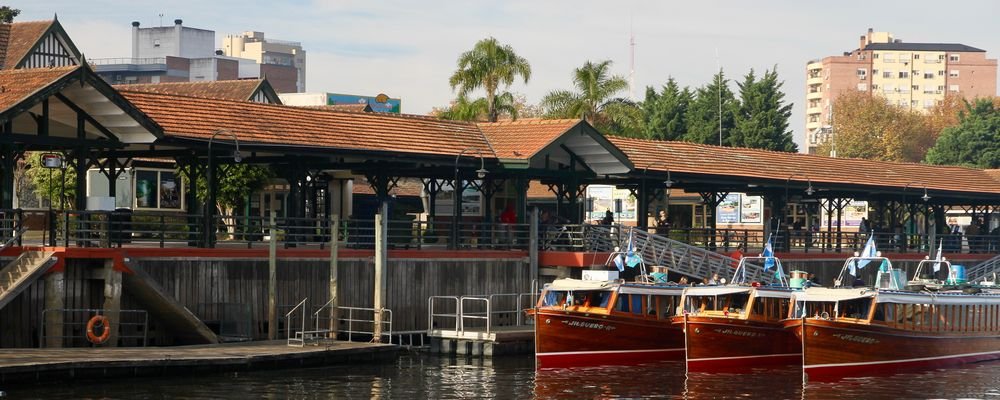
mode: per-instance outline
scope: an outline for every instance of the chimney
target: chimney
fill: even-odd
[[[140,21],[134,21],[131,23],[132,27],[132,58],[139,58],[139,31]]]
[[[174,56],[179,57],[184,57],[183,51],[182,34],[182,28],[183,28],[181,19],[175,19],[174,22],[175,23],[174,30],[174,40],[176,48]]]
[[[866,37],[865,35],[861,35],[860,37],[859,44],[859,49],[863,50],[865,47],[867,43]]]

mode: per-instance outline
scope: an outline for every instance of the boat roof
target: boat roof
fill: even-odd
[[[891,291],[879,291],[875,302],[882,303],[913,304],[967,305],[995,305],[1000,304],[1000,294],[992,293],[988,293],[968,294],[960,292],[913,292]]]
[[[558,279],[549,284],[548,288],[552,290],[611,290],[620,285],[620,281],[605,281],[583,280],[568,278],[564,278],[562,279]]]
[[[866,288],[828,288],[812,287],[799,292],[793,293],[793,301],[820,302],[835,302],[869,297],[874,297],[877,291]]]
[[[739,293],[752,293],[758,297],[789,298],[794,291],[789,288],[773,288],[745,286],[732,285],[728,286],[700,286],[687,288],[685,292],[685,296],[716,296]]]
[[[675,285],[642,284],[623,284],[619,290],[620,293],[637,294],[662,295],[666,294],[680,296],[686,289],[690,289],[690,287]]]

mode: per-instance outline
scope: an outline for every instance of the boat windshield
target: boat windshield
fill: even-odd
[[[736,313],[740,313],[747,308],[750,297],[749,289],[738,291],[725,293],[707,293],[701,294],[688,292],[685,297],[684,306],[685,312],[692,314],[708,314],[717,313],[721,314]]]
[[[541,307],[581,306],[607,308],[612,292],[607,290],[547,290],[541,300]]]

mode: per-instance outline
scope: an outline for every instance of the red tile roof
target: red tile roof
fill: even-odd
[[[9,35],[4,47],[0,48],[0,52],[4,53],[2,65],[3,69],[13,69],[22,60],[54,22],[52,19],[45,21],[37,21],[17,22],[10,24],[3,24],[9,26]]]
[[[249,101],[261,84],[262,79],[204,81],[190,82],[178,82],[147,84],[136,84],[114,85],[117,90],[124,91],[169,94],[218,99],[241,101]]]
[[[18,104],[35,93],[47,87],[65,76],[78,70],[79,66],[69,66],[65,67],[0,70],[0,111],[4,111]]]
[[[237,134],[242,143],[250,143],[300,146],[304,148],[374,151],[431,155],[455,155],[467,148],[481,151],[485,157],[495,157],[488,143],[475,125],[467,122],[447,121],[427,117],[378,113],[346,113],[286,106],[141,92],[122,87],[121,92],[126,98],[163,127],[166,136],[195,139],[208,139],[216,130],[225,128]]]
[[[345,112],[372,112],[370,105],[366,103],[362,104],[343,104],[329,105],[307,106],[300,106],[305,108],[309,108],[332,111]]]
[[[490,142],[498,158],[517,159],[527,159],[555,140],[560,136],[581,122],[579,119],[555,119],[551,120],[537,119],[521,119],[521,120],[490,123],[476,123]]]
[[[779,180],[789,179],[798,182],[810,180],[814,184],[863,185],[867,186],[923,188],[925,184],[928,189],[984,193],[1000,193],[1000,184],[983,170],[952,166],[938,166],[910,163],[896,163],[844,158],[834,158],[806,154],[726,147],[679,142],[634,139],[609,136],[609,140],[627,154],[634,163],[636,170],[667,171],[671,172]]]

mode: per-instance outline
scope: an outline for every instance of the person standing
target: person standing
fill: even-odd
[[[505,239],[508,244],[516,244],[516,240],[514,237],[513,227],[517,220],[516,213],[512,204],[508,203],[500,216],[500,221],[504,234],[506,237]]]

